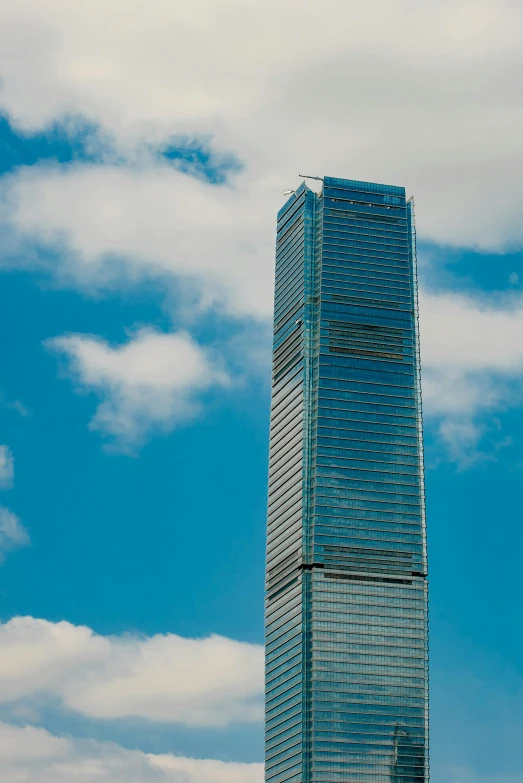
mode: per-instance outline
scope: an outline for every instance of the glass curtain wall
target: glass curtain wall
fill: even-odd
[[[324,177],[322,193],[316,194],[303,184],[278,213],[269,485],[266,604],[266,782],[274,783],[425,783],[428,779],[427,574],[414,218],[413,201],[406,201],[404,188]]]

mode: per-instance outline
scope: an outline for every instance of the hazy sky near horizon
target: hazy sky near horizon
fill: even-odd
[[[188,5],[172,0],[15,0],[3,3],[0,49],[0,783],[262,783],[263,582],[275,214],[301,172],[404,185],[416,199],[431,595],[431,764],[434,783],[523,783],[519,746],[523,723],[523,613],[521,598],[523,439],[523,6],[513,0],[376,0],[372,5],[346,0],[267,0],[259,6],[230,0],[196,0]]]

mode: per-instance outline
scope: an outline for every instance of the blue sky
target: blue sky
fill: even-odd
[[[431,602],[432,774],[435,783],[522,783],[518,746],[523,726],[522,614],[520,597],[521,485],[523,474],[523,253],[519,84],[521,9],[513,2],[453,3],[428,3],[413,17],[405,2],[378,0],[380,15],[352,2],[297,5],[297,0],[248,11],[230,0],[200,0],[189,10],[158,0],[152,15],[140,0],[130,4],[122,27],[118,0],[106,0],[104,25],[96,21],[97,4],[20,0],[0,38],[0,310],[0,733],[0,783],[22,776],[36,783],[84,783],[86,765],[96,765],[95,783],[260,783],[264,556],[273,246],[275,214],[300,171],[403,184],[415,193],[418,236]]]

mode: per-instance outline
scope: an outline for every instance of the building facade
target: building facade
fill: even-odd
[[[278,213],[277,236],[266,587],[266,783],[425,783],[428,779],[428,708],[427,575],[414,212],[403,188],[325,177],[319,195],[302,184]]]

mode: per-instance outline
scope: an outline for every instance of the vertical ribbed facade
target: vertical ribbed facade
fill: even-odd
[[[266,625],[266,783],[425,783],[428,779],[427,575],[414,214],[402,188],[325,177],[319,196],[302,185],[278,213],[268,519]]]

